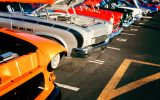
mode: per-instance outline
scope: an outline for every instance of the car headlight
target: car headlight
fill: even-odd
[[[110,18],[110,22],[113,23],[114,23],[114,18],[112,18],[114,17]]]
[[[98,3],[97,2],[96,7],[99,7],[100,5],[100,3]]]
[[[113,29],[113,23],[109,23],[108,26],[108,34],[111,34]]]
[[[123,17],[123,15],[121,15],[120,19],[124,18]]]
[[[54,56],[51,61],[51,67],[52,69],[56,69],[57,68],[60,61],[60,54],[58,54]]]

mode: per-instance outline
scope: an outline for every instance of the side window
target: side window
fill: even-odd
[[[27,28],[26,31],[31,32],[33,32],[33,29],[31,29]]]
[[[14,12],[21,12],[21,9],[19,4],[18,3],[15,3],[11,4],[11,7]]]
[[[7,6],[8,12],[13,12],[13,11],[10,5]]]
[[[16,26],[12,26],[12,30],[13,29],[17,30],[19,28]]]
[[[2,3],[1,1],[0,6],[0,11],[3,12],[8,12],[8,7],[7,9],[8,4],[6,3]]]

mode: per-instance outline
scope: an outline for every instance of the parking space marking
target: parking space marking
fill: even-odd
[[[77,91],[75,92],[79,91],[80,88],[76,87],[73,87],[68,85],[62,84],[55,82],[55,85],[56,83],[59,87],[67,89],[74,91]]]
[[[138,28],[142,26],[132,25],[132,27],[137,27]]]
[[[118,50],[122,50],[119,48],[111,47],[107,46],[108,49]]]
[[[139,23],[140,25],[144,25],[146,23]]]
[[[130,60],[124,60],[123,62],[118,69],[112,78],[106,86],[98,98],[98,100],[109,100],[110,99],[109,96],[110,94],[115,88],[121,79],[128,67],[130,63]]]
[[[144,64],[152,66],[160,67],[160,64],[157,64],[146,62],[134,60],[130,60],[133,62],[137,63]]]
[[[153,81],[160,79],[160,72],[157,73],[152,75],[141,79],[134,82],[132,82],[115,90],[114,90],[112,94],[111,92],[110,98],[113,98],[125,93],[137,88],[150,82]]]
[[[108,83],[105,87],[102,92],[98,98],[98,100],[108,100],[113,99],[113,98],[125,93],[137,88],[143,85],[156,80],[159,79],[160,79],[160,72],[154,74],[143,78],[135,81],[123,86],[116,89],[115,89],[118,84],[128,68],[129,68],[129,66],[132,62],[137,63],[148,65],[156,67],[160,67],[160,65],[159,64],[155,64],[146,62],[140,61],[129,59],[125,59],[120,66],[116,72]]]
[[[131,31],[138,31],[138,29],[133,29],[132,27]]]
[[[124,42],[128,41],[126,40],[128,39],[121,38],[117,38],[117,41]]]
[[[144,16],[141,18],[146,19],[152,19],[152,17],[148,16]]]
[[[120,33],[124,35],[135,36],[135,34],[127,33]]]
[[[89,62],[95,63],[98,64],[102,64],[100,65],[104,64],[105,61],[97,60],[89,60]]]

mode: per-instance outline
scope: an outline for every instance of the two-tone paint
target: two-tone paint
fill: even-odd
[[[53,13],[49,14],[49,17],[46,12],[45,15],[41,16],[32,16],[35,14],[26,14],[19,12],[14,12],[8,13],[9,11],[7,13],[3,12],[0,13],[0,23],[2,23],[0,26],[3,26],[8,28],[26,32],[31,32],[29,33],[33,34],[47,38],[52,40],[57,41],[63,45],[67,50],[67,56],[71,56],[71,55],[75,49],[81,49],[81,51],[83,51],[82,49],[87,47],[90,46],[100,43],[105,42],[105,45],[102,45],[102,47],[106,46],[108,42],[108,33],[109,35],[112,31],[112,24],[108,22],[101,20],[87,17],[74,15],[69,15],[72,16],[73,16],[75,20],[73,23],[69,23],[73,21],[70,20],[66,22],[64,21],[58,21],[58,18],[63,17],[67,18],[67,15],[65,15],[62,13]],[[96,43],[96,39],[100,37],[107,37],[97,43]]]
[[[113,23],[113,30],[111,35],[109,36],[112,38],[116,35],[120,34],[122,32],[123,28],[122,26],[121,28],[121,20],[123,16],[123,13],[118,12],[114,11],[107,10],[97,9],[95,8],[93,4],[95,2],[91,2],[87,0],[80,0],[82,1],[77,0],[73,1],[75,0],[70,0],[69,2],[65,2],[67,3],[65,4],[59,2],[64,2],[64,0],[61,1],[62,0],[58,0],[60,1],[52,7],[56,8],[56,6],[64,4],[62,5],[67,6],[67,10],[65,11],[60,10],[56,10],[56,12],[60,12],[67,13],[76,14],[85,16],[89,16],[89,17],[101,19],[107,21],[111,21],[109,22]]]

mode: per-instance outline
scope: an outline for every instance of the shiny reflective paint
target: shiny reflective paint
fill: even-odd
[[[7,99],[6,94],[9,99],[8,95],[12,97],[13,96],[10,95],[15,93],[14,98],[18,98],[22,96],[15,94],[17,93],[18,94],[18,91],[11,91],[14,90],[24,84],[39,74],[43,74],[44,78],[44,82],[45,84],[42,91],[33,99],[43,99],[47,98],[50,94],[55,89],[55,85],[53,83],[56,77],[55,76],[53,72],[53,70],[48,72],[47,68],[50,64],[51,60],[53,59],[55,55],[64,52],[66,52],[65,48],[58,43],[44,38],[32,35],[25,33],[15,31],[4,28],[0,28],[1,40],[2,41],[1,44],[5,44],[6,45],[1,45],[1,50],[0,54],[1,58],[5,56],[3,55],[9,53],[14,52],[7,58],[11,58],[4,61],[2,60],[5,58],[1,59],[0,68],[0,99],[4,99],[3,98]],[[11,44],[2,43],[3,42],[4,42],[11,43]],[[18,47],[14,49],[14,45]],[[13,54],[15,54],[18,56],[13,56]],[[24,88],[25,91],[28,88]],[[6,40],[10,38],[10,39],[11,40]],[[9,37],[9,38],[5,38],[5,37]],[[15,41],[15,43],[13,42],[11,41]],[[14,57],[12,58],[9,57]],[[30,94],[33,95],[35,94]],[[25,98],[20,98],[23,99]]]
[[[107,10],[103,10],[94,8],[95,5],[93,5],[97,3],[96,2],[91,0],[85,0],[85,1],[77,6],[75,6],[73,10],[73,8],[71,8],[67,11],[69,11],[69,13],[74,13],[74,9],[77,15],[78,14],[92,17],[99,18],[105,20],[110,21],[112,17],[114,19],[113,23],[114,25],[119,24],[120,24],[121,16],[124,14],[122,13],[116,12]]]

